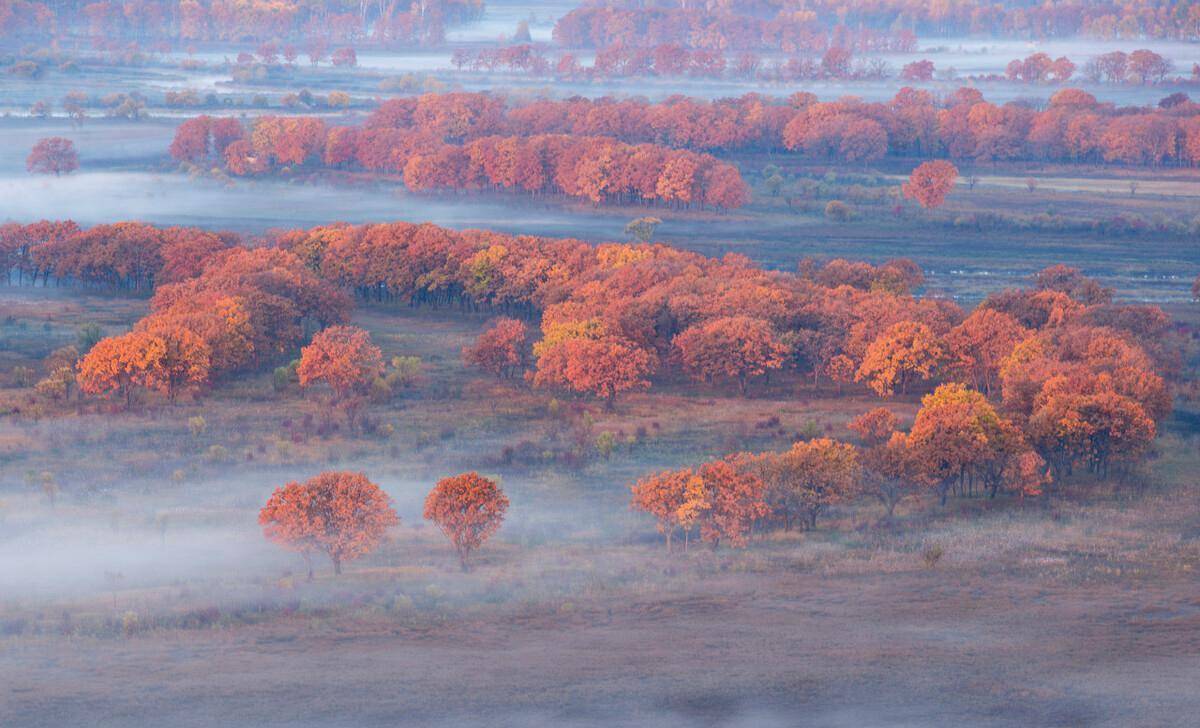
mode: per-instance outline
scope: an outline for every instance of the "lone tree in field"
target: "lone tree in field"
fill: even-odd
[[[309,345],[302,349],[300,362],[296,370],[300,385],[307,388],[323,381],[333,392],[332,404],[342,407],[346,412],[349,423],[353,428],[357,410],[361,407],[372,382],[384,372],[381,350],[371,342],[369,334],[364,330],[350,326],[332,326],[316,334]]]
[[[26,165],[28,171],[35,174],[52,174],[59,176],[64,173],[69,173],[79,168],[78,157],[72,140],[60,137],[41,138],[34,146],[27,158]]]
[[[343,563],[357,558],[373,550],[385,537],[387,528],[400,524],[386,494],[362,473],[340,472],[325,472],[303,483],[291,482],[275,490],[258,516],[266,537],[290,549],[300,552],[306,563],[309,581],[313,579],[312,552],[317,551],[326,553],[332,561],[335,574],[341,574]]]
[[[470,553],[481,546],[483,542],[497,531],[509,506],[509,501],[495,481],[485,478],[474,471],[441,479],[427,496],[424,507],[424,518],[437,524],[454,546],[464,572],[468,570],[467,560]]]
[[[905,198],[915,199],[923,208],[930,209],[941,206],[954,186],[959,174],[958,169],[950,162],[943,160],[924,162],[913,170],[908,181],[902,188]]]
[[[658,227],[662,223],[661,219],[650,216],[635,219],[626,224],[624,230],[625,234],[633,237],[643,243],[649,243],[652,239]]]

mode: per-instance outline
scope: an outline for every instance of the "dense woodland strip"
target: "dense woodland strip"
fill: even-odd
[[[1193,3],[1182,0],[1138,0],[1131,2],[1068,0],[1064,2],[967,0],[951,2],[925,2],[918,0],[875,0],[871,2],[849,2],[845,0],[753,0],[746,2],[689,3],[682,0],[591,0],[559,19],[554,30],[555,41],[569,47],[600,47],[618,44],[643,48],[665,42],[710,49],[777,49],[787,52],[820,50],[836,45],[851,49],[856,41],[870,50],[888,49],[918,35],[943,36],[982,34],[1034,38],[1088,36],[1107,39],[1152,37],[1192,40],[1200,36],[1200,12]]]
[[[100,45],[133,41],[302,41],[309,54],[324,57],[329,41],[343,43],[366,38],[383,43],[442,43],[446,24],[478,18],[484,10],[483,0],[404,0],[376,3],[327,0],[300,3],[295,0],[132,0],[126,2],[75,0],[0,0],[0,38],[45,38],[88,37]]]
[[[361,127],[332,126],[314,117],[260,117],[247,132],[237,120],[200,117],[181,124],[170,151],[177,160],[200,164],[219,159],[235,175],[256,175],[300,168],[361,169],[402,175],[412,189],[508,189],[534,194],[563,194],[599,202],[636,202],[736,208],[748,199],[748,190],[735,167],[710,156],[705,152],[797,152],[806,158],[867,164],[890,155],[907,158],[947,157],[961,163],[1016,161],[1192,166],[1200,163],[1200,106],[1178,94],[1153,107],[1117,107],[1076,88],[1057,91],[1041,111],[1023,103],[992,104],[975,89],[961,88],[940,101],[928,92],[904,87],[891,101],[871,103],[852,98],[823,103],[804,91],[783,99],[752,94],[709,102],[680,96],[656,104],[642,100],[594,99],[539,100],[509,105],[500,97],[482,93],[431,94],[386,100]]]

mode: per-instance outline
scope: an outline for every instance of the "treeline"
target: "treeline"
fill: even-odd
[[[572,11],[557,21],[553,33],[554,41],[567,48],[645,48],[668,45],[700,50],[779,50],[790,53],[820,53],[834,47],[856,52],[911,52],[917,49],[917,36],[909,30],[882,30],[838,24],[829,28],[803,16],[780,16],[770,20],[728,13],[710,14],[695,10],[642,9],[638,10],[603,7],[583,7]]]
[[[235,176],[253,176],[306,167],[357,169],[401,175],[410,190],[506,190],[534,194],[560,194],[600,203],[635,202],[683,207],[737,208],[749,201],[749,191],[736,168],[709,155],[647,143],[632,144],[600,136],[557,134],[510,136],[482,133],[495,128],[476,113],[498,102],[484,95],[427,95],[419,117],[403,119],[391,115],[396,106],[388,102],[372,116],[365,127],[328,127],[321,119],[301,117],[260,117],[248,136],[237,121],[202,116],[180,125],[169,151],[176,160],[197,163],[216,158]],[[439,99],[450,102],[446,109],[434,109]]]
[[[881,79],[890,76],[890,66],[880,58],[855,59],[851,51],[837,45],[821,53],[767,61],[751,51],[742,51],[730,58],[719,49],[691,49],[673,42],[649,47],[615,45],[598,48],[591,66],[581,65],[573,53],[563,53],[553,62],[534,46],[529,44],[496,48],[483,48],[473,51],[458,49],[452,57],[452,63],[459,69],[494,71],[498,69],[537,75],[553,74],[559,78],[571,80],[642,76],[716,78],[725,77],[779,82],[828,79],[845,80]]]
[[[1097,101],[1090,93],[1069,88],[1056,92],[1042,111],[1022,103],[992,104],[977,89],[961,88],[941,99],[926,91],[902,88],[891,101],[870,103],[851,98],[822,103],[812,93],[800,92],[784,99],[753,94],[712,101],[677,96],[655,104],[641,99],[593,99],[539,100],[507,106],[501,98],[483,93],[431,94],[387,100],[373,113],[355,141],[355,154],[365,145],[364,167],[371,168],[410,137],[396,131],[418,131],[454,144],[494,135],[527,136],[558,134],[608,137],[629,144],[653,144],[700,151],[799,151],[811,157],[870,161],[886,155],[951,158],[957,160],[1022,160],[1194,165],[1200,162],[1200,105],[1176,94],[1154,107],[1122,107]]]
[[[611,407],[621,393],[684,377],[711,386],[733,383],[744,393],[772,373],[791,372],[848,386],[862,385],[883,398],[940,387],[924,404],[944,406],[946,419],[998,428],[995,441],[1031,447],[1061,478],[1080,465],[1100,472],[1144,457],[1172,403],[1163,375],[1175,365],[1167,337],[1169,320],[1158,307],[1113,304],[1112,292],[1064,265],[1039,272],[1032,287],[993,294],[969,315],[951,301],[914,295],[923,283],[922,271],[909,261],[803,263],[796,272],[765,271],[737,254],[715,259],[661,245],[587,244],[579,241],[447,229],[428,224],[333,225],[280,233],[259,248],[210,244],[193,276],[157,286],[148,316],[129,334],[101,342],[78,365],[84,392],[124,395],[137,386],[160,388],[171,394],[222,374],[269,363],[294,350],[315,329],[347,320],[350,290],[360,299],[494,311],[537,321],[542,335],[526,358],[523,326],[495,325],[468,360],[498,364],[492,373],[513,375],[530,363],[526,376],[535,386],[562,388],[599,398]],[[958,440],[915,426],[907,436],[922,467],[937,466],[942,487],[969,487],[977,472],[978,427],[968,424]],[[42,222],[16,230],[35,260],[43,247],[54,248],[73,224]],[[79,247],[105,251],[111,233],[135,224],[125,223],[73,232]],[[120,278],[114,272],[93,271],[100,281]]]
[[[131,2],[69,0],[65,2],[39,2],[35,0],[0,0],[0,38],[53,38],[79,36],[92,38],[102,45],[116,41],[221,41],[236,42],[304,39],[311,45],[331,41],[345,42],[367,38],[383,43],[420,44],[441,44],[446,25],[480,17],[484,7],[483,0],[409,0],[377,4],[330,0],[308,4],[291,0],[249,0],[241,3],[230,0],[138,0]]]
[[[160,284],[184,280],[197,276],[208,257],[241,242],[236,235],[181,227],[159,228],[141,223],[129,222],[101,225],[84,229],[69,221],[45,221],[24,225],[13,223],[0,225],[0,267],[8,284],[67,283],[109,290],[150,291]]]
[[[932,4],[913,0],[884,0],[868,3],[854,3],[838,0],[727,3],[700,5],[670,0],[649,4],[627,0],[593,0],[561,17],[554,28],[555,41],[570,48],[592,48],[618,44],[641,47],[673,42],[699,48],[771,49],[789,52],[840,45],[854,50],[848,39],[859,39],[869,45],[861,50],[905,50],[915,46],[915,35],[998,35],[1034,38],[1086,35],[1105,39],[1153,37],[1193,40],[1200,36],[1200,22],[1186,0],[1139,0],[1135,2],[1073,2],[1045,3],[1029,0],[999,4],[984,0]]]

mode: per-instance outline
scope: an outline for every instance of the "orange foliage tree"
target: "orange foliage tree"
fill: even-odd
[[[1135,399],[1117,392],[1115,379],[1107,374],[1059,376],[1047,381],[1037,399],[1027,427],[1038,450],[1053,466],[1056,474],[1069,475],[1076,464],[1083,463],[1090,471],[1105,478],[1112,463],[1129,463],[1140,459],[1149,448],[1157,432],[1155,422]]]
[[[850,421],[846,427],[857,434],[866,446],[880,445],[888,441],[899,426],[899,419],[892,411],[884,407],[879,407],[862,414]]]
[[[905,433],[893,432],[887,440],[870,446],[862,452],[863,475],[864,485],[873,491],[886,510],[886,519],[892,517],[898,504],[906,497],[918,491],[926,482],[925,469],[912,448]]]
[[[1032,333],[1010,315],[990,308],[979,308],[951,331],[946,338],[952,369],[968,378],[973,386],[991,396],[997,385],[1001,361],[1010,354],[1017,345]]]
[[[538,356],[538,364],[534,379],[536,385],[562,384],[577,392],[589,393],[604,400],[607,409],[614,409],[617,394],[633,389],[643,389],[649,386],[648,375],[653,372],[657,362],[653,353],[620,336],[602,335],[598,337],[575,336],[548,343],[544,339],[535,350]]]
[[[679,520],[685,531],[697,525],[701,539],[717,548],[722,540],[735,548],[746,545],[746,535],[754,521],[768,515],[769,508],[764,499],[765,485],[757,475],[739,470],[730,460],[717,460],[702,465],[693,471],[693,477],[688,478],[685,499],[678,511]]]
[[[904,394],[912,381],[928,379],[932,377],[944,355],[942,347],[930,327],[922,323],[910,321],[903,321],[893,325],[869,345],[856,376],[857,381],[864,381],[881,397],[891,397],[897,388]]]
[[[127,410],[131,405],[135,387],[151,387],[164,379],[163,362],[167,352],[167,345],[162,338],[146,332],[135,331],[118,336],[101,339],[80,361],[77,381],[81,391],[86,394],[111,396],[115,395],[123,399]]]
[[[766,485],[766,500],[772,512],[783,521],[786,529],[790,529],[793,521],[799,515],[803,515],[808,528],[815,528],[818,516],[829,506],[850,499],[859,491],[861,470],[857,450],[853,446],[827,438],[796,442],[791,449],[782,453],[767,453],[739,458],[744,468],[758,476]]]
[[[525,367],[526,361],[527,327],[520,321],[510,318],[502,317],[495,320],[489,328],[479,335],[473,346],[464,348],[462,354],[465,363],[500,378],[514,376]]]
[[[333,392],[333,402],[346,410],[352,427],[354,423],[354,413],[361,404],[371,384],[383,371],[382,352],[371,341],[368,332],[356,327],[340,325],[327,328],[316,334],[309,345],[303,348],[296,372],[302,387],[308,387],[324,381]]]
[[[631,508],[649,513],[656,519],[659,532],[664,536],[668,552],[672,550],[673,535],[681,528],[680,511],[687,498],[689,490],[689,480],[696,475],[689,469],[673,471],[664,471],[644,477],[631,486],[632,495]]]
[[[484,477],[475,472],[469,472],[440,480],[426,498],[424,506],[424,518],[437,524],[454,546],[463,572],[468,569],[467,557],[499,529],[509,505],[509,500],[495,481]]]
[[[326,553],[333,563],[335,574],[341,574],[343,563],[361,557],[375,548],[385,537],[388,528],[399,524],[399,519],[391,506],[389,497],[362,473],[342,472],[324,472],[303,483],[291,482],[275,490],[261,511],[258,520],[268,538],[288,548],[302,553],[307,567],[309,580],[313,579],[312,552],[319,551]]]
[[[734,377],[743,396],[747,393],[748,379],[782,367],[787,350],[766,321],[741,315],[713,319],[685,330],[674,338],[673,344],[685,372],[697,380],[710,382],[720,376]]]
[[[39,174],[52,174],[59,176],[64,173],[69,173],[77,169],[79,165],[78,156],[72,141],[61,137],[47,137],[36,142],[26,160],[26,167],[29,172]]]
[[[930,484],[937,488],[943,505],[951,488],[956,488],[964,495],[971,491],[976,481],[988,488],[993,497],[1000,487],[1007,484],[1021,487],[1020,483],[1007,482],[1014,472],[1013,464],[1030,450],[1024,436],[1011,421],[1001,418],[992,405],[982,394],[956,383],[947,383],[922,399],[922,405],[908,437],[908,443],[924,470]]]
[[[150,319],[146,330],[163,343],[162,354],[155,368],[154,375],[147,384],[165,393],[173,404],[183,388],[202,385],[208,381],[211,367],[211,350],[207,343],[199,336],[186,327],[161,319]]]
[[[913,170],[907,183],[903,184],[902,191],[906,198],[914,199],[924,208],[929,209],[939,207],[953,188],[959,173],[954,164],[943,159],[923,163]]]

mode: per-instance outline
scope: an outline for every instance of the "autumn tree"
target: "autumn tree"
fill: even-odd
[[[860,415],[852,420],[847,425],[848,429],[857,434],[863,443],[868,446],[880,445],[888,441],[899,426],[899,419],[889,408],[879,407]]]
[[[736,379],[740,393],[745,397],[749,379],[782,367],[787,348],[782,344],[768,322],[747,316],[740,315],[713,319],[687,329],[674,338],[673,344],[684,371],[697,380],[711,382],[718,377],[727,376]]]
[[[784,523],[785,529],[790,529],[793,522],[801,515],[809,529],[815,528],[818,516],[829,506],[851,498],[859,488],[860,468],[857,451],[853,446],[826,438],[796,442],[790,450],[780,453],[767,453],[741,457],[739,463],[744,470],[758,476],[765,483],[765,499],[772,513]]]
[[[1002,361],[1017,345],[1032,333],[1010,315],[990,308],[977,309],[960,324],[950,331],[945,340],[951,362],[951,369],[968,378],[973,387],[991,396],[998,384],[999,369]]]
[[[391,506],[389,497],[362,473],[342,472],[324,472],[303,483],[291,482],[275,490],[260,513],[258,520],[268,538],[288,548],[301,553],[307,566],[309,581],[313,578],[312,553],[318,551],[326,553],[333,563],[335,574],[341,574],[343,563],[361,557],[372,550],[384,540],[388,528],[399,524],[399,519]]]
[[[947,196],[953,188],[958,177],[958,169],[950,162],[941,159],[923,163],[913,170],[907,182],[901,187],[905,198],[915,199],[923,208],[930,209],[941,206]]]
[[[632,495],[631,508],[649,513],[656,519],[658,530],[664,537],[668,552],[672,550],[673,535],[681,528],[680,511],[688,497],[690,479],[696,477],[691,469],[664,471],[647,476],[639,480],[631,486]]]
[[[132,405],[133,394],[136,387],[150,387],[163,380],[164,373],[163,364],[167,348],[166,343],[162,338],[143,331],[135,331],[101,340],[79,361],[77,379],[81,392],[92,395],[114,396],[123,399],[126,410]]]
[[[53,174],[57,176],[74,171],[78,168],[79,164],[78,156],[72,141],[61,137],[50,137],[40,139],[34,146],[26,160],[26,167],[29,172],[37,174]]]
[[[203,385],[209,380],[211,365],[211,349],[201,337],[186,327],[165,319],[150,319],[144,328],[147,333],[162,342],[162,354],[151,376],[146,381],[147,385],[166,394],[169,401],[174,403],[181,389]]]
[[[1012,463],[1030,450],[1023,435],[1013,423],[1001,417],[983,394],[955,382],[939,386],[933,393],[925,396],[908,437],[908,442],[929,483],[937,488],[943,505],[950,490],[954,488],[965,494],[971,491],[976,481],[988,488],[993,496],[1011,474]]]
[[[440,480],[426,498],[424,506],[424,518],[437,524],[454,546],[463,572],[468,569],[467,557],[499,529],[510,502],[495,481],[484,477],[475,472],[469,472]]]
[[[473,346],[464,348],[462,354],[465,363],[500,378],[516,376],[526,365],[527,328],[523,322],[511,318],[502,317],[494,320],[491,326],[479,335]]]
[[[885,509],[885,519],[892,519],[896,508],[904,499],[918,492],[926,484],[927,470],[918,459],[918,455],[909,445],[909,438],[905,433],[893,432],[887,440],[867,447],[861,454],[864,487],[872,491]]]
[[[741,470],[730,460],[717,460],[702,465],[693,471],[694,477],[687,478],[687,489],[684,500],[678,511],[679,523],[686,530],[698,526],[700,538],[716,549],[722,540],[734,547],[745,546],[746,535],[754,521],[767,515],[770,511],[764,499],[765,484],[757,475]]]
[[[656,217],[649,216],[645,216],[633,220],[626,224],[624,230],[625,234],[633,237],[643,243],[648,243],[652,240],[655,233],[662,220]]]
[[[297,374],[301,387],[309,387],[322,382],[329,386],[333,395],[333,403],[342,406],[347,412],[348,419],[353,427],[355,413],[362,404],[371,384],[384,370],[381,350],[371,342],[368,332],[356,327],[340,325],[327,328],[316,334],[309,345],[302,349]]]
[[[1155,422],[1136,399],[1117,392],[1113,378],[1107,375],[1077,375],[1058,375],[1046,382],[1037,398],[1027,428],[1037,450],[1051,465],[1059,478],[1071,475],[1075,466],[1081,463],[1100,477],[1107,477],[1111,463],[1129,464],[1144,457],[1157,433]]]
[[[931,378],[944,357],[943,348],[931,328],[922,322],[903,321],[893,325],[870,344],[859,367],[856,379],[864,382],[881,397],[891,397],[898,388],[903,395],[912,382]]]
[[[76,383],[76,365],[80,358],[79,350],[74,346],[66,346],[55,350],[44,360],[43,367],[46,376],[36,384],[35,388],[38,394],[57,400],[65,400],[70,398],[71,389]]]
[[[533,382],[539,386],[557,384],[564,385],[577,392],[591,394],[603,400],[607,409],[613,409],[617,395],[627,390],[649,388],[648,375],[654,371],[658,361],[653,353],[620,336],[604,334],[599,336],[574,336],[551,342],[545,339],[534,347],[538,360]]]

